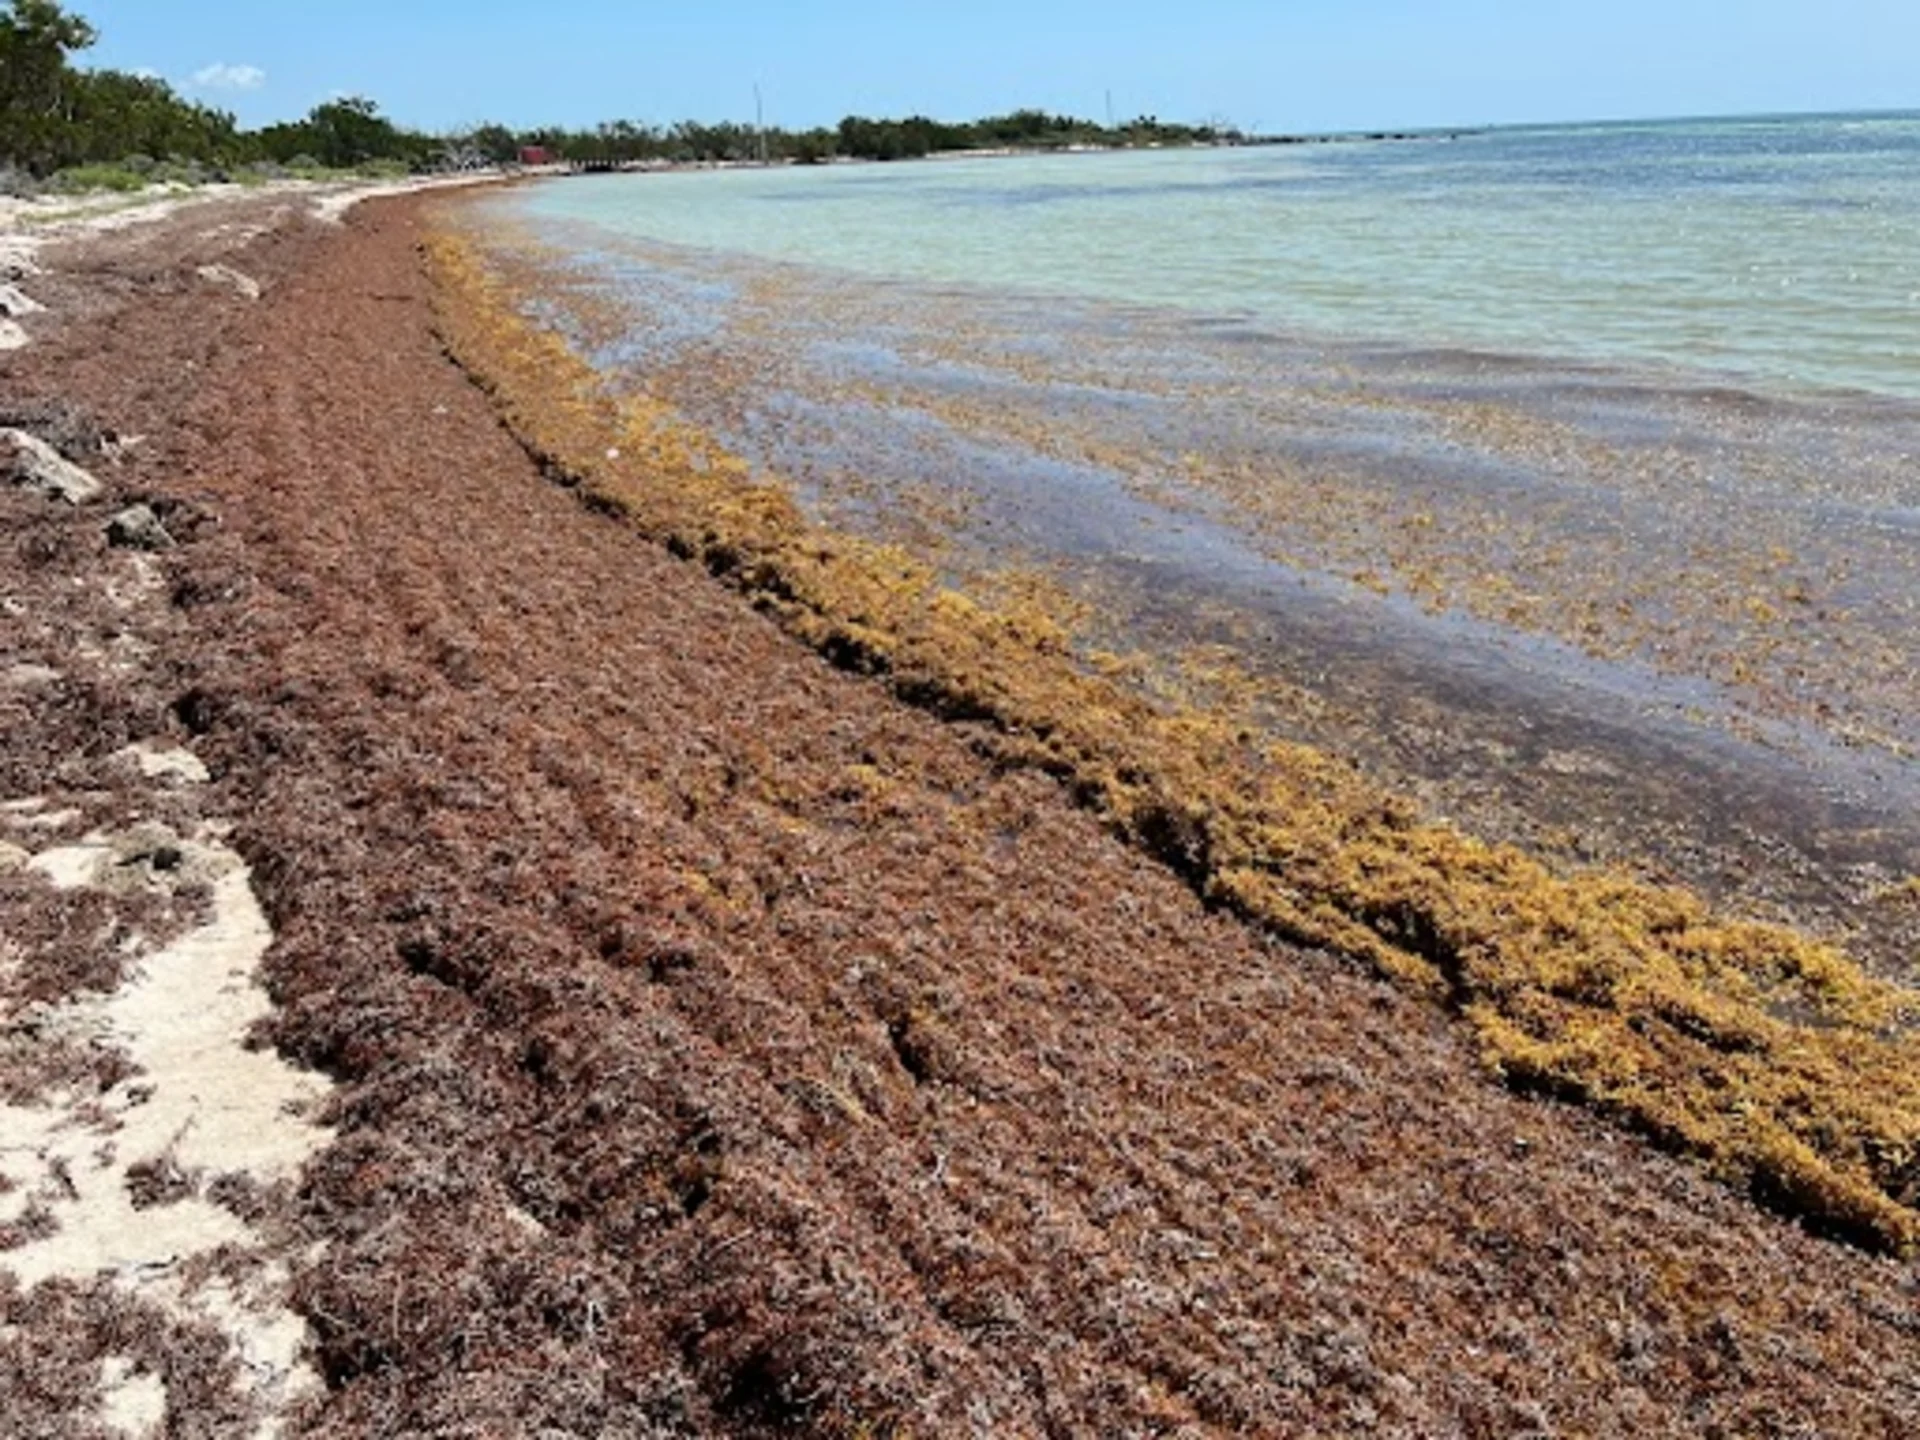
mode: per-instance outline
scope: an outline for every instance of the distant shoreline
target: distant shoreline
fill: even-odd
[[[1387,131],[1247,136],[1229,140],[1145,143],[1136,145],[1076,144],[985,147],[937,151],[922,155],[881,158],[853,155],[833,155],[810,161],[788,157],[765,160],[682,160],[584,161],[497,167],[509,175],[562,175],[841,167],[973,160],[1290,147],[1313,147],[1333,145],[1426,143],[1449,142],[1486,133],[1488,126],[1434,131]]]

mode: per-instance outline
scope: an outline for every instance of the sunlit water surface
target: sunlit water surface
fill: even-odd
[[[527,202],[529,211],[686,246],[743,252],[891,278],[1025,289],[1252,319],[1301,335],[1697,367],[1763,386],[1842,386],[1920,398],[1920,115],[1509,129],[1422,142],[1148,152],[671,175],[638,184],[616,176],[551,187]]]

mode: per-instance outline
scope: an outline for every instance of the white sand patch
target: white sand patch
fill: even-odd
[[[243,187],[232,185],[183,186],[179,185],[154,185],[133,194],[105,192],[72,196],[53,196],[17,203],[11,217],[0,215],[0,225],[25,231],[39,241],[115,231],[167,218],[185,207],[244,193]]]
[[[0,1256],[0,1267],[28,1289],[51,1279],[112,1278],[133,1294],[182,1317],[218,1326],[248,1373],[247,1391],[273,1415],[319,1383],[301,1361],[305,1324],[285,1307],[287,1273],[245,1221],[201,1193],[213,1177],[238,1175],[264,1186],[291,1179],[331,1134],[308,1119],[324,1098],[326,1082],[248,1044],[249,1033],[272,1007],[256,976],[272,937],[241,857],[203,832],[200,840],[180,842],[166,874],[210,883],[213,919],[132,968],[131,978],[111,995],[83,997],[36,1018],[38,1029],[78,1035],[125,1053],[135,1073],[102,1096],[75,1095],[32,1106],[0,1106],[0,1166],[17,1188],[5,1197],[15,1218],[36,1207],[53,1221],[53,1231]],[[172,832],[148,825],[35,854],[28,866],[60,886],[145,884],[129,859],[165,850]],[[156,1166],[190,1192],[137,1209],[132,1183],[139,1166]],[[219,1278],[191,1287],[180,1276],[181,1263],[223,1247],[235,1247]],[[276,1433],[271,1419],[257,1434]]]
[[[153,185],[133,194],[111,192],[0,201],[0,276],[16,279],[32,273],[38,248],[47,242],[114,232],[166,219],[183,210],[229,200],[279,192],[306,194],[318,188],[311,182],[288,179],[257,187],[218,183],[192,187],[176,184]]]
[[[342,223],[346,214],[366,196],[356,192],[341,192],[320,197],[315,203],[312,212],[315,218],[323,223],[337,225]]]
[[[292,1278],[283,1264],[263,1266],[244,1293],[227,1281],[217,1280],[202,1288],[194,1298],[201,1313],[214,1320],[235,1341],[240,1361],[249,1376],[249,1392],[267,1401],[270,1412],[283,1412],[322,1387],[319,1377],[303,1360],[308,1334],[304,1321],[280,1305]],[[272,1416],[255,1430],[256,1440],[268,1440],[281,1432],[281,1424]]]
[[[353,207],[365,200],[435,189],[455,188],[499,181],[500,175],[496,172],[476,172],[354,185],[322,195],[313,206],[313,215],[323,223],[339,224]]]
[[[44,273],[36,258],[45,245],[86,239],[163,221],[190,207],[211,206],[218,221],[220,203],[266,195],[287,197],[289,204],[273,211],[267,222],[216,222],[201,237],[234,249],[243,248],[310,201],[310,213],[323,223],[338,224],[360,200],[420,190],[498,181],[498,173],[484,172],[393,181],[319,182],[286,178],[256,188],[227,184],[186,187],[175,185],[153,186],[134,195],[110,193],[25,200],[0,198],[0,353],[30,346],[33,338],[17,317],[44,312],[46,307],[20,291],[18,281]],[[222,263],[204,266],[199,274],[210,282],[229,286],[248,299],[258,299],[263,289],[255,278]]]
[[[549,1233],[548,1228],[536,1216],[517,1206],[506,1204],[503,1208],[506,1219],[525,1234],[537,1238],[545,1238]]]
[[[53,848],[34,855],[28,863],[28,868],[42,875],[58,890],[69,891],[93,885],[99,877],[102,869],[115,861],[114,847],[95,836],[77,844]]]
[[[207,241],[225,241],[233,248],[243,248],[280,225],[292,212],[291,206],[282,205],[276,207],[265,222],[241,223],[222,223],[200,232],[198,238]]]
[[[74,809],[46,810],[43,806],[40,810],[23,812],[5,817],[12,824],[22,829],[43,831],[61,829],[71,825],[84,818],[81,811]]]
[[[10,688],[25,689],[37,689],[56,683],[62,678],[61,673],[49,667],[33,664],[15,664],[0,675],[0,683]]]
[[[102,1362],[100,1385],[103,1399],[98,1421],[109,1431],[138,1440],[143,1440],[157,1431],[165,1419],[167,1392],[163,1381],[156,1374],[136,1371],[135,1362],[125,1357],[114,1356]]]
[[[178,748],[158,748],[148,745],[134,745],[117,752],[113,758],[134,763],[143,776],[152,779],[171,779],[190,784],[205,784],[212,778],[203,761],[189,750]]]
[[[27,202],[0,198],[0,281],[15,282],[41,273],[34,257],[41,242],[36,236],[26,233],[20,228],[19,219],[28,207]]]

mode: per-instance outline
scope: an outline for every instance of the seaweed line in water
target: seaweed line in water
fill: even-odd
[[[1208,900],[1284,937],[1340,951],[1449,1007],[1471,1031],[1490,1069],[1514,1086],[1592,1105],[1815,1229],[1873,1249],[1908,1253],[1920,1247],[1920,1054],[1914,994],[1870,976],[1838,949],[1782,927],[1723,918],[1695,895],[1610,872],[1555,870],[1533,856],[1433,823],[1332,755],[1302,745],[1263,743],[1231,713],[1158,704],[1077,662],[1069,629],[1040,597],[992,606],[948,587],[906,552],[810,524],[784,485],[762,478],[662,402],[611,396],[593,368],[558,337],[520,316],[515,295],[468,243],[442,232],[428,242],[443,342],[550,476],[675,553],[700,563],[838,666],[880,678],[901,698],[951,720],[970,721],[999,763],[1045,770],[1120,835],[1175,869]]]

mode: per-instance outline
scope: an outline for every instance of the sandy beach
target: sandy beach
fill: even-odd
[[[962,689],[935,630],[905,647],[875,593],[859,630],[808,598],[790,554],[755,540],[786,514],[766,495],[699,511],[683,454],[608,445],[595,411],[536,393],[573,373],[485,305],[433,197],[380,198],[340,212],[274,194],[228,197],[4,248],[26,342],[0,354],[1,526],[0,627],[0,1410],[29,1435],[1901,1435],[1920,1429],[1920,1272],[1896,1254],[1915,1200],[1913,1157],[1808,1147],[1805,1164],[1663,1136],[1629,1105],[1561,1104],[1565,1084],[1501,1084],[1486,1025],[1572,1002],[1537,977],[1421,936],[1422,910],[1327,910],[1321,945],[1221,887],[1229,814],[1126,807],[1154,777],[1100,790],[1092,760],[1008,719],[1019,693]],[[1719,1035],[1650,1039],[1652,1062],[1703,1075]],[[1851,990],[1812,1020],[1846,1034],[1882,993]],[[1785,1034],[1739,1014],[1761,1063]],[[1727,934],[1679,906],[1679,931]]]

